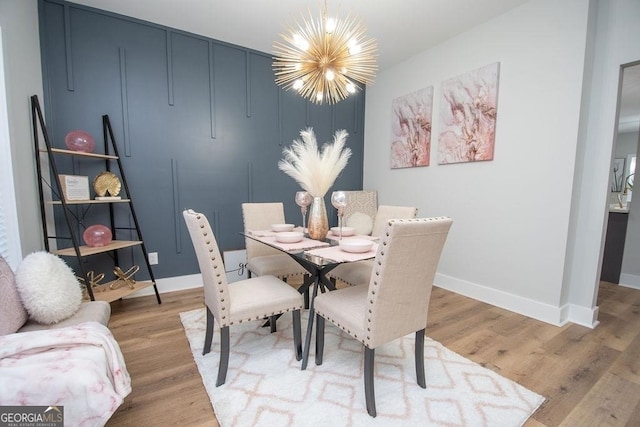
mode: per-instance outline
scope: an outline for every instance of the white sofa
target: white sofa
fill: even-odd
[[[131,383],[120,348],[107,327],[110,316],[110,304],[102,301],[83,302],[77,312],[70,317],[55,324],[45,325],[30,319],[15,285],[15,275],[4,259],[0,255],[0,406],[11,406],[42,405],[63,407],[64,425],[83,426],[103,426],[131,391]]]

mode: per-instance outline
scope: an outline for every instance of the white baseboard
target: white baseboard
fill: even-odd
[[[156,285],[160,294],[202,287],[203,283],[201,274],[188,275],[165,278],[156,280]],[[226,270],[228,283],[230,283],[247,278],[246,261],[246,249],[230,251],[223,252],[223,259],[226,266],[233,267],[233,270]],[[125,297],[132,298],[144,296],[155,295],[154,289],[150,287]]]
[[[567,318],[569,322],[581,325],[587,327],[594,329],[599,323],[598,317],[599,309],[598,307],[589,308],[573,305],[568,305],[568,316]]]
[[[439,287],[483,302],[557,326],[562,326],[569,322],[594,328],[597,324],[596,316],[599,309],[586,308],[570,305],[557,307],[484,286],[438,273],[435,278],[434,284]]]
[[[435,278],[435,285],[439,287],[465,296],[557,326],[562,326],[569,322],[592,328],[596,327],[599,323],[597,319],[598,307],[589,308],[572,305],[567,305],[560,307],[556,307],[519,296],[458,279],[438,273]],[[200,274],[188,275],[155,280],[160,294],[202,287],[202,279]],[[153,288],[149,287],[130,295],[126,298],[154,295]]]
[[[191,275],[181,276],[160,279],[156,279],[156,284],[159,294],[196,288],[200,288],[203,286],[201,274],[195,274]],[[155,294],[153,287],[148,287],[132,294],[124,298],[132,298],[153,295]]]
[[[620,276],[619,285],[622,286],[631,288],[636,289],[640,289],[640,276],[622,273]]]

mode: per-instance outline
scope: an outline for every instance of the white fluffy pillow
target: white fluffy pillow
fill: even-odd
[[[82,301],[82,292],[78,281],[70,267],[60,258],[47,252],[35,252],[24,258],[18,267],[15,276],[16,288],[25,307],[31,318],[40,323],[49,324],[56,323],[69,317],[76,313]]]
[[[355,212],[346,219],[346,224],[347,226],[355,228],[357,234],[366,235],[370,235],[372,231],[373,227],[373,219],[368,215],[364,213],[360,212]]]

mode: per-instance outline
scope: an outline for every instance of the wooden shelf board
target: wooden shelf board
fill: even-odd
[[[66,200],[66,204],[70,205],[79,204],[96,204],[117,203],[126,203],[130,202],[130,199],[126,199],[104,200],[98,200],[90,199],[88,200]],[[58,200],[46,202],[51,204],[58,205],[62,204],[62,202]]]
[[[79,247],[81,256],[86,256],[101,253],[133,246],[140,245],[142,244],[142,241],[133,241],[113,240],[110,244],[103,246],[99,247],[81,246]],[[60,249],[62,250],[53,251],[54,254],[62,256],[75,256],[76,254],[74,248],[70,247],[71,248]]]
[[[71,155],[78,156],[87,157],[91,157],[101,159],[110,159],[115,160],[119,158],[113,155],[109,155],[96,153],[89,153],[83,152],[64,149],[53,148],[50,150],[54,153]],[[40,149],[41,152],[47,152],[47,149]]]
[[[115,280],[93,288],[94,297],[96,301],[103,301],[110,302],[115,301],[136,292],[140,291],[140,290],[154,285],[154,282],[150,281],[136,281],[134,285],[134,289],[129,288],[124,282]],[[119,281],[120,286],[115,289],[110,289],[110,285]]]

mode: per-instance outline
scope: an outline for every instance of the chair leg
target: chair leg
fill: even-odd
[[[214,322],[215,320],[213,315],[209,308],[210,307],[206,307],[206,329],[204,345],[202,354],[205,355],[210,352],[211,345],[212,341]]]
[[[279,316],[273,315],[269,317],[270,331],[271,333],[275,333],[276,331],[276,321]]]
[[[424,346],[425,328],[416,332],[415,339],[415,362],[417,382],[420,387],[424,389],[426,386],[424,366]]]
[[[229,326],[224,327],[220,328],[221,345],[220,352],[220,357],[218,373],[216,384],[216,388],[217,387],[225,383],[228,366],[230,348]]]
[[[302,358],[302,354],[301,331],[301,323],[300,310],[295,310],[292,312],[293,322],[293,337],[296,356],[296,360],[300,361]]]
[[[322,365],[323,361],[324,339],[325,320],[321,315],[316,315],[316,323],[317,327],[316,332],[316,348],[315,361],[316,365]]]
[[[367,411],[371,417],[376,417],[375,393],[374,386],[374,367],[375,349],[372,349],[365,346],[364,349],[365,353],[364,358],[364,376],[365,396]]]

